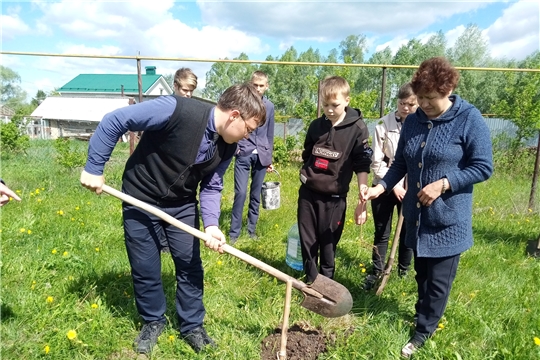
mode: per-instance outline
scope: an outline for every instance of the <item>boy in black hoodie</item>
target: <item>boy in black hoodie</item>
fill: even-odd
[[[320,88],[324,115],[311,123],[307,132],[302,155],[303,165],[300,172],[301,185],[299,190],[298,209],[297,213],[304,269],[307,283],[313,283],[319,273],[332,279],[335,271],[335,251],[343,230],[346,210],[346,199],[353,173],[357,174],[359,190],[367,186],[367,179],[370,168],[372,151],[367,144],[369,134],[360,110],[348,107],[349,102],[350,86],[344,78],[337,76],[330,76],[323,81]],[[354,215],[356,224],[361,225],[366,221],[366,205],[359,200]],[[318,269],[319,257],[320,255],[320,269]]]

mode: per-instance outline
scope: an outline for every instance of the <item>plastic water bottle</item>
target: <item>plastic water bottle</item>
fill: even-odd
[[[286,264],[293,269],[300,271],[304,270],[303,269],[303,265],[301,247],[298,225],[296,222],[290,229],[288,233],[287,249],[286,256]]]

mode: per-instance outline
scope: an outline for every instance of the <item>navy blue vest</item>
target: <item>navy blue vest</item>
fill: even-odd
[[[210,173],[224,160],[233,156],[238,144],[227,144],[220,136],[216,142],[217,150],[211,158],[199,164],[195,164],[196,157],[206,128],[213,105],[193,99],[175,96],[177,103],[176,108],[164,128],[157,131],[145,131],[133,153],[127,161],[123,176],[123,191],[145,202],[164,207],[177,206],[187,202],[196,201],[197,189],[201,180]]]

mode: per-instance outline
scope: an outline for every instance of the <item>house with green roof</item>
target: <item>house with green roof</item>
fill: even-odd
[[[49,96],[40,104],[28,118],[27,133],[31,138],[52,139],[63,137],[90,138],[99,123],[105,114],[121,107],[139,102],[138,74],[80,74],[57,90],[60,96]],[[141,75],[141,88],[143,101],[154,99],[160,96],[173,94],[173,90],[162,75],[156,74],[156,66],[145,66],[146,73]]]
[[[72,97],[101,97],[110,98],[129,97],[134,98],[137,103],[139,99],[139,95],[138,74],[80,74],[64,85],[57,90],[61,96]],[[156,66],[145,66],[145,74],[141,74],[141,86],[143,101],[152,99],[164,95],[169,95],[173,93],[173,90],[162,75],[156,74]]]

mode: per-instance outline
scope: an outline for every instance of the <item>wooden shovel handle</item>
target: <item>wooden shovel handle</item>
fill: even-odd
[[[210,235],[205,233],[186,224],[171,216],[159,209],[151,205],[137,199],[127,194],[121,192],[104,184],[102,188],[103,192],[113,196],[123,201],[146,211],[192,235],[204,241],[210,240]],[[225,243],[222,247],[223,251],[236,257],[254,266],[284,282],[291,281],[294,288],[318,298],[323,298],[323,295],[309,287],[304,283],[257,259]]]
[[[291,304],[291,297],[292,283],[289,279],[286,283],[286,294],[284,306],[284,311],[282,324],[281,341],[280,352],[279,350],[278,356],[279,360],[286,360],[287,333],[289,324],[289,320]]]
[[[387,263],[383,272],[383,276],[380,284],[376,292],[376,295],[379,296],[383,291],[389,279],[395,258],[395,257],[400,239],[401,227],[402,229],[404,219],[403,216],[403,205],[399,214],[398,221],[396,227],[391,250],[389,258]]]

